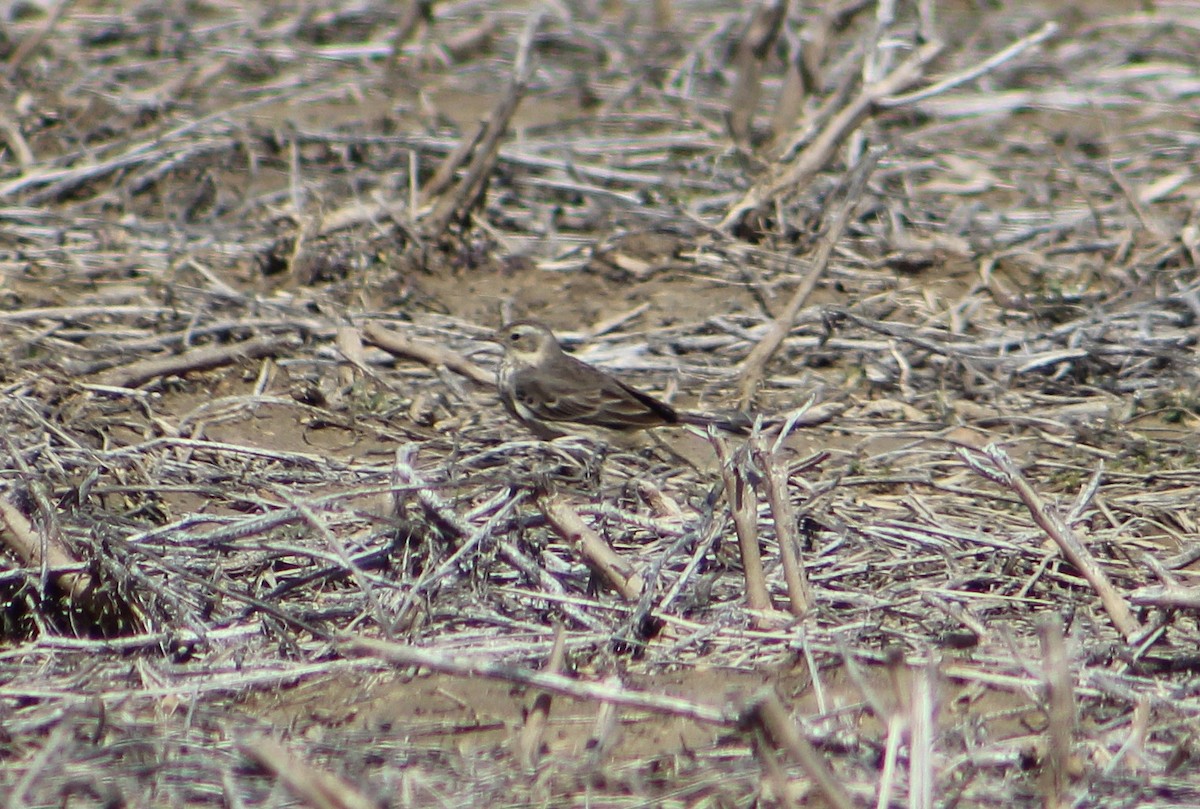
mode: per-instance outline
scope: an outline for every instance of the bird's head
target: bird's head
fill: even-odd
[[[521,320],[506,324],[496,332],[492,339],[503,347],[508,356],[520,362],[533,365],[540,365],[544,360],[562,352],[557,340],[548,327],[535,321]]]

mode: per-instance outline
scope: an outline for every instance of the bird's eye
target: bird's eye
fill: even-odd
[[[521,337],[520,333],[512,333],[509,338],[512,342],[516,342],[520,341]]]

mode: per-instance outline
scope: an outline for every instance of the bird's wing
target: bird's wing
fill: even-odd
[[[519,402],[535,417],[547,421],[586,421],[595,413],[595,403],[591,397],[581,396],[579,391],[556,380],[525,375],[515,379],[515,394]]]
[[[604,402],[602,413],[608,414],[615,423],[601,425],[618,429],[633,426],[652,426],[675,423],[679,420],[675,410],[666,404],[613,378],[606,378],[606,384],[600,394]]]
[[[674,423],[679,419],[672,408],[588,366],[581,364],[572,373],[552,378],[544,376],[524,375],[516,380],[516,394],[522,405],[539,418],[548,421],[565,421],[598,426],[617,430]]]

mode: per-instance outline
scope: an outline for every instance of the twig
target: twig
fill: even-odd
[[[760,435],[752,439],[754,458],[766,481],[766,490],[788,590],[790,611],[797,617],[803,617],[810,610],[812,598],[806,574],[798,556],[800,544],[795,514],[788,491],[788,476],[776,453],[767,449],[764,437]]]
[[[589,768],[599,767],[612,749],[614,743],[617,738],[620,725],[620,710],[617,704],[610,702],[602,702],[598,707],[592,727],[585,744],[585,756],[584,760]],[[611,671],[605,676],[604,683],[618,689],[622,685],[621,676],[615,671]]]
[[[479,145],[487,130],[487,121],[482,121],[477,124],[468,137],[462,138],[457,147],[448,154],[445,159],[441,162],[431,178],[420,190],[419,199],[425,201],[433,199],[452,185],[456,173],[465,161],[469,158]]]
[[[737,74],[730,95],[731,100],[728,121],[731,136],[738,145],[747,148],[751,145],[752,121],[762,91],[761,78],[763,64],[779,34],[788,3],[783,0],[772,0],[759,6],[738,43],[734,60]]]
[[[352,559],[340,537],[321,519],[313,508],[307,503],[295,498],[286,497],[286,493],[281,493],[289,502],[323,538],[329,548],[338,558],[344,569],[348,571],[361,591],[377,622],[388,639],[392,638],[391,629],[392,622],[388,620],[385,610],[362,568]]]
[[[982,455],[960,448],[956,451],[969,467],[982,476],[1014,491],[1026,506],[1037,524],[1058,546],[1063,554],[1080,572],[1098,594],[1105,609],[1117,630],[1128,640],[1137,635],[1141,628],[1123,599],[1092,555],[1052,507],[1046,504],[1020,473],[1004,450],[994,443],[983,448]]]
[[[1138,605],[1149,605],[1167,609],[1187,609],[1200,611],[1200,587],[1190,587],[1183,584],[1168,570],[1166,566],[1152,555],[1147,553],[1141,555],[1141,560],[1161,581],[1162,585],[1146,586],[1132,592],[1129,597],[1131,603]]]
[[[905,719],[898,710],[878,718],[880,722],[885,722],[886,734],[878,783],[878,792],[875,809],[886,809],[891,805],[896,783],[900,750],[907,729]]]
[[[453,541],[459,544],[472,541],[475,534],[468,523],[457,514],[418,474],[412,463],[418,448],[417,444],[408,444],[397,449],[392,474],[398,485],[398,491],[406,492],[415,487],[418,500],[431,521]],[[554,577],[532,559],[509,542],[497,542],[497,548],[501,556],[545,590],[557,594],[563,594],[563,587]],[[563,603],[561,607],[563,613],[581,625],[597,630],[601,628],[596,620],[572,605]],[[402,502],[397,502],[397,511],[402,507]]]
[[[525,768],[532,771],[537,765],[545,729],[550,713],[552,698],[550,693],[542,692],[537,694],[522,727],[516,743],[518,757]],[[553,645],[545,670],[549,674],[560,674],[563,665],[565,645],[565,633],[562,624],[556,624]]]
[[[349,365],[340,366],[338,370],[339,378],[339,387],[345,391],[354,381],[354,375],[353,368],[362,369],[367,368],[360,331],[348,325],[343,324],[337,327],[335,335],[335,344],[338,351],[347,361]]]
[[[539,689],[578,700],[596,700],[621,706],[691,719],[703,723],[732,727],[737,720],[727,711],[709,704],[693,702],[679,697],[629,690],[616,683],[594,683],[563,675],[537,671],[479,656],[449,655],[410,645],[393,643],[363,638],[345,638],[339,645],[343,653],[366,655],[401,666],[415,666],[452,675],[493,679]]]
[[[938,735],[935,717],[936,680],[938,675],[935,661],[931,659],[925,666],[915,666],[912,672],[910,709],[907,723],[910,731],[910,745],[909,808],[914,809],[934,809],[933,797],[936,787],[934,773],[934,743]]]
[[[793,791],[789,789],[787,773],[776,754],[773,744],[761,724],[756,724],[750,728],[752,736],[752,750],[756,758],[760,760],[764,771],[771,784],[776,800],[780,802],[784,809],[800,809],[800,805],[797,801]]]
[[[434,0],[409,0],[389,39],[389,69],[393,71],[397,70],[403,60],[403,48],[421,23],[431,21]]]
[[[416,360],[432,367],[444,367],[481,384],[492,385],[495,379],[494,374],[486,370],[459,354],[441,345],[411,340],[377,323],[372,322],[365,325],[362,330],[362,335],[365,341],[395,356]]]
[[[20,42],[9,57],[5,64],[7,75],[10,79],[19,70],[26,60],[47,38],[62,18],[64,14],[73,4],[73,0],[60,0],[46,18],[38,30],[33,34]]]
[[[97,384],[119,388],[133,388],[158,377],[180,375],[193,371],[203,371],[251,359],[278,355],[285,349],[297,346],[299,341],[294,337],[269,336],[250,339],[237,343],[196,349],[168,357],[145,360],[98,374],[93,381]]]
[[[644,582],[641,575],[635,571],[629,563],[614,552],[606,541],[597,533],[583,522],[579,515],[560,497],[553,494],[546,494],[537,498],[538,505],[554,529],[594,573],[615,590],[626,600],[637,601],[642,593]]]
[[[1075,708],[1071,673],[1068,665],[1061,619],[1056,615],[1049,615],[1039,627],[1047,705],[1047,750],[1044,762],[1044,776],[1047,782],[1044,806],[1053,809],[1066,805],[1072,742],[1075,725]]]
[[[774,691],[766,690],[742,714],[742,725],[760,726],[776,744],[784,748],[805,772],[830,805],[837,809],[855,809],[856,804],[827,766],[820,754],[812,744],[797,731],[795,724]]]
[[[747,589],[747,605],[753,610],[768,610],[771,606],[763,569],[757,529],[757,496],[740,463],[741,451],[737,458],[731,457],[726,441],[711,425],[708,429],[708,438],[717,455],[726,495],[734,521]]]
[[[20,129],[20,125],[5,112],[0,111],[0,130],[3,134],[5,142],[12,152],[18,166],[23,170],[36,162],[36,157]]]
[[[724,516],[718,514],[714,507],[706,510],[701,526],[696,529],[695,534],[700,538],[696,542],[691,557],[682,572],[664,596],[659,600],[658,608],[661,613],[665,613],[684,590],[693,586],[693,579],[702,562],[708,555],[714,545],[720,537],[725,521]],[[718,483],[711,488],[708,498],[708,503],[715,503],[724,484]],[[680,539],[687,539],[686,535]]]
[[[482,507],[491,507],[495,502],[500,504],[484,524],[475,528],[455,549],[451,554],[432,570],[427,570],[409,589],[394,611],[397,617],[396,624],[410,623],[412,604],[421,596],[468,565],[469,555],[477,553],[480,545],[487,539],[497,534],[499,525],[510,518],[512,512],[524,501],[524,493],[510,489],[498,492],[491,500],[484,503]],[[416,473],[410,468],[397,474],[397,480],[415,479]],[[402,503],[396,503],[396,512],[401,513]],[[403,483],[398,488],[403,489]],[[465,529],[471,526],[461,526]]]
[[[74,188],[114,172],[148,163],[160,155],[162,150],[167,150],[163,160],[176,163],[189,158],[233,148],[237,143],[232,137],[205,140],[205,142],[163,145],[184,133],[181,128],[152,139],[135,144],[119,155],[83,165],[58,169],[36,168],[0,185],[0,199],[10,198],[30,187],[42,187],[39,191],[26,198],[27,202],[34,203],[57,197]]]
[[[1130,593],[1129,599],[1132,604],[1143,606],[1153,606],[1165,609],[1185,609],[1200,612],[1200,588],[1191,587],[1154,585],[1140,588]]]
[[[980,77],[1009,61],[1028,49],[1054,36],[1060,28],[1055,22],[1046,22],[1043,26],[1033,33],[1013,43],[992,56],[965,70],[943,79],[920,90],[902,95],[895,95],[879,99],[878,103],[880,107],[890,109],[913,104],[946,92],[956,87]]]
[[[722,230],[729,231],[740,222],[744,214],[782,195],[795,193],[806,185],[831,159],[846,137],[858,127],[874,109],[878,101],[903,90],[920,78],[926,65],[941,52],[941,43],[930,43],[923,46],[887,76],[866,88],[829,122],[827,126],[795,160],[782,171],[753,187],[731,207],[719,225]]]
[[[76,571],[85,566],[72,556],[58,541],[45,535],[40,538],[23,514],[5,498],[0,497],[0,543],[10,548],[26,566],[43,568],[48,575],[52,575],[59,588],[71,599],[87,599],[93,591],[94,582],[90,574]]]
[[[54,724],[53,728],[39,749],[32,753],[24,767],[24,771],[12,786],[9,798],[4,805],[4,809],[24,809],[30,805],[26,794],[34,784],[48,776],[48,769],[52,771],[56,762],[60,761],[63,754],[63,748],[69,744],[73,735],[73,727],[67,722],[61,721]]]
[[[274,739],[266,736],[258,736],[244,739],[238,743],[239,750],[275,776],[307,806],[317,809],[376,809],[378,804],[360,791],[353,783],[321,768],[315,763],[290,752]]]
[[[758,342],[742,363],[740,371],[739,409],[747,410],[767,364],[791,329],[801,308],[826,270],[835,248],[849,222],[851,214],[860,201],[867,180],[879,160],[879,150],[868,153],[855,169],[851,177],[844,197],[833,218],[829,229],[821,243],[811,268],[794,292],[783,311],[771,324],[766,335]]]
[[[481,200],[487,184],[487,179],[494,167],[498,154],[499,144],[524,94],[532,72],[531,50],[536,32],[544,14],[539,11],[530,17],[520,39],[512,78],[507,90],[490,115],[466,173],[456,186],[438,200],[433,210],[422,223],[421,232],[427,238],[439,238],[453,219],[465,220],[473,207]]]
[[[1132,773],[1145,773],[1148,769],[1146,758],[1146,744],[1149,732],[1151,713],[1151,701],[1149,696],[1143,695],[1138,699],[1134,709],[1128,737],[1104,768],[1104,774],[1110,777],[1123,762],[1126,770]]]

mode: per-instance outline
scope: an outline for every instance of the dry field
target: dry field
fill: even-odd
[[[26,1],[1,5],[0,217],[0,807],[108,807],[1192,807],[1200,804],[1200,371],[1196,360],[1200,306],[1200,5],[1193,0],[1043,4],[1015,0],[744,3],[600,0],[312,3]],[[513,316],[545,319],[577,354],[682,407],[763,417],[750,440],[671,429],[639,449],[534,440],[497,405],[489,331]]]

